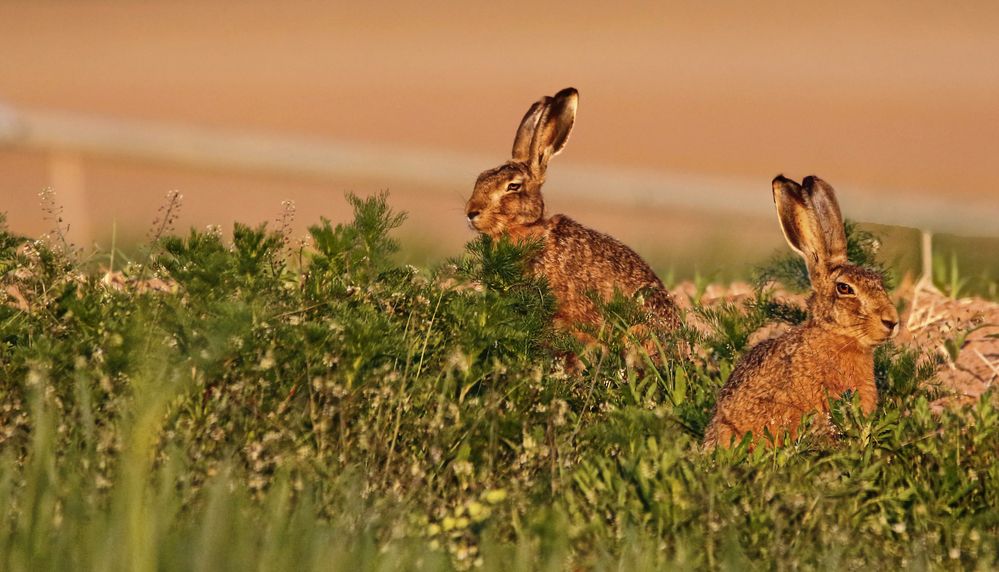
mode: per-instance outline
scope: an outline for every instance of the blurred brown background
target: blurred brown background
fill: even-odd
[[[0,144],[0,206],[15,231],[37,236],[48,228],[36,199],[41,187],[53,185],[78,242],[107,244],[113,225],[120,237],[145,235],[167,190],[179,189],[185,196],[179,227],[275,220],[284,200],[296,200],[298,231],[324,216],[340,221],[348,215],[342,193],[390,190],[393,204],[412,215],[401,234],[422,258],[456,254],[471,235],[463,221],[463,204],[479,171],[505,161],[517,122],[533,100],[571,84],[582,93],[576,129],[566,151],[553,162],[547,187],[549,208],[617,236],[664,267],[701,268],[756,260],[782,244],[771,210],[769,180],[779,171],[796,178],[817,172],[840,189],[846,217],[977,236],[999,236],[999,172],[994,163],[999,139],[999,4],[992,2],[753,2],[604,3],[600,2],[420,3],[210,2],[0,2],[0,102],[14,110],[68,111],[90,117],[200,127],[207,133],[244,134],[357,147],[386,160],[385,172],[280,173],[26,147],[10,142]],[[447,176],[412,177],[392,160],[425,152],[446,158]]]

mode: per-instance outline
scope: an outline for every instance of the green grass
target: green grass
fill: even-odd
[[[878,350],[876,372],[883,399],[876,413],[866,418],[849,399],[836,404],[834,420],[843,435],[833,444],[804,437],[779,449],[742,447],[705,454],[698,447],[713,401],[755,328],[771,319],[801,320],[801,312],[775,304],[764,292],[748,307],[695,308],[715,326],[711,333],[681,335],[700,349],[695,360],[673,358],[632,370],[620,351],[589,353],[586,373],[567,376],[557,355],[577,345],[549,327],[555,304],[543,283],[523,275],[524,249],[504,242],[474,240],[463,255],[429,270],[397,264],[391,231],[404,221],[377,197],[354,200],[355,222],[336,226],[323,221],[311,229],[314,249],[291,248],[282,233],[236,225],[231,241],[213,232],[163,233],[143,252],[116,260],[128,283],[121,289],[101,282],[109,252],[80,261],[57,240],[27,242],[0,231],[1,286],[15,288],[29,308],[0,303],[0,569],[5,570],[482,570],[838,569],[992,569],[999,563],[999,416],[990,393],[973,407],[931,414],[933,360],[891,346]],[[612,304],[618,330],[603,333],[611,348],[620,345],[627,300]],[[861,239],[854,257],[875,265]],[[769,276],[795,268],[775,263]]]

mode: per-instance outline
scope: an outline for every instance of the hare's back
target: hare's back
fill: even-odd
[[[785,424],[792,413],[787,406],[786,399],[788,393],[787,382],[791,374],[794,337],[786,335],[762,341],[749,350],[740,360],[719,393],[711,420],[705,435],[705,445],[727,445],[731,438],[740,439],[745,433],[752,432],[756,435],[762,435],[764,427],[773,427]]]
[[[775,395],[780,394],[791,374],[794,350],[797,346],[797,337],[793,331],[778,337],[765,340],[758,343],[742,356],[725,384],[719,393],[718,402],[751,400],[756,401],[772,401]]]
[[[828,356],[820,363],[820,354],[830,350],[815,342],[813,329],[800,325],[781,336],[761,342],[744,355],[735,368],[719,394],[716,411],[734,425],[749,429],[780,419],[794,420],[806,413],[822,409],[828,398],[829,388],[826,379],[836,375],[837,369],[832,361],[836,356]]]
[[[616,288],[629,296],[641,288],[655,287],[662,288],[662,283],[646,262],[632,249],[610,236],[588,228],[563,215],[556,215],[547,221],[544,252],[541,258],[541,269],[551,282],[585,284],[605,297],[611,296]]]

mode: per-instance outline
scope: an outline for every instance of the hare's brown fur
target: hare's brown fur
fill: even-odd
[[[583,340],[589,340],[584,327],[599,325],[601,314],[593,296],[607,302],[616,292],[638,297],[649,314],[651,327],[663,331],[674,329],[679,321],[677,309],[661,281],[639,255],[616,239],[583,226],[563,215],[546,216],[542,190],[549,159],[563,149],[574,122],[578,93],[569,87],[552,97],[544,97],[529,109],[517,131],[511,160],[480,175],[466,207],[468,219],[473,228],[495,238],[506,235],[516,240],[539,240],[543,249],[531,263],[532,271],[547,279],[557,303],[556,325],[570,330]]]
[[[659,279],[638,254],[614,238],[585,227],[566,216],[556,215],[544,221],[543,250],[532,264],[533,270],[546,278],[558,303],[556,319],[566,328],[576,324],[598,324],[602,316],[594,300],[594,295],[604,301],[611,299],[616,290],[630,296],[640,293],[644,307],[648,310],[653,326],[664,331],[676,326],[676,310],[672,300]]]
[[[816,177],[806,177],[803,186],[779,176],[774,182],[774,192],[781,224],[789,244],[806,259],[813,290],[809,303],[809,320],[782,336],[759,343],[742,358],[720,392],[704,441],[706,446],[726,445],[750,432],[759,440],[767,431],[778,439],[786,432],[794,437],[803,418],[816,413],[819,426],[827,425],[828,402],[851,390],[858,395],[861,407],[867,414],[875,410],[878,398],[873,369],[873,349],[895,333],[899,315],[885,292],[880,274],[848,263],[846,259],[846,240],[839,208],[832,188]]]

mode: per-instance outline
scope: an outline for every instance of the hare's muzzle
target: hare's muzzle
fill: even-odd
[[[885,312],[880,319],[881,323],[885,329],[887,338],[894,338],[898,333],[899,316],[893,307],[890,312]]]
[[[478,231],[480,230],[476,223],[481,211],[477,210],[469,210],[466,212],[467,220],[468,224],[471,230]]]

